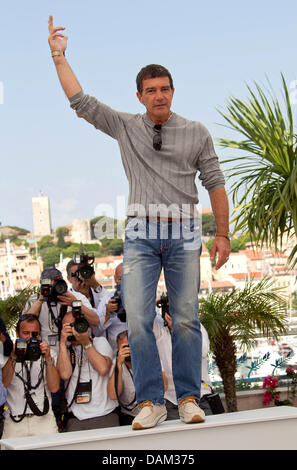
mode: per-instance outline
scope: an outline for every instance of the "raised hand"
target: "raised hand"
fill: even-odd
[[[60,33],[59,31],[65,30],[65,27],[54,27],[53,24],[53,16],[51,15],[50,14],[48,23],[49,35],[48,40],[51,51],[60,51],[64,53],[67,47],[67,43],[68,37]]]

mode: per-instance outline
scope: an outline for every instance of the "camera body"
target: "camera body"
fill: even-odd
[[[77,264],[79,265],[78,269],[75,274],[77,278],[81,281],[83,279],[90,279],[95,273],[93,266],[94,260],[94,254],[78,253],[74,253],[73,257],[73,261]]]
[[[116,312],[115,310],[115,312],[117,316],[121,322],[126,322],[127,320],[126,316],[126,312],[123,306],[121,296],[121,284],[117,284],[116,287],[116,291],[113,297],[113,298],[116,302],[118,307]]]
[[[82,302],[79,300],[72,302],[72,313],[74,317],[74,322],[70,324],[75,330],[76,332],[80,333],[84,333],[88,330],[89,326],[88,322],[81,311]]]
[[[167,326],[167,323],[165,319],[165,315],[166,313],[170,315],[169,308],[169,303],[168,294],[163,292],[160,299],[157,303],[157,305],[160,309],[161,307],[162,316],[164,323],[165,326]]]
[[[41,356],[41,352],[40,345],[41,341],[37,337],[38,333],[32,331],[32,336],[29,341],[19,338],[16,341],[15,346],[16,362],[31,361],[37,361]]]
[[[68,289],[67,284],[63,279],[58,276],[54,279],[54,280],[53,284],[51,279],[42,279],[41,281],[41,285],[40,292],[43,297],[44,301],[56,304],[58,303],[58,296],[66,293]]]
[[[125,359],[126,364],[127,363],[131,362],[131,356],[127,356]],[[129,345],[124,345],[123,348],[129,348]]]

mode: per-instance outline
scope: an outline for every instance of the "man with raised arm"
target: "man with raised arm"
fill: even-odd
[[[52,15],[49,19],[49,43],[51,52],[62,87],[77,115],[118,141],[125,172],[129,182],[128,221],[125,234],[122,289],[123,301],[127,316],[136,395],[139,411],[132,424],[133,429],[150,428],[165,420],[167,415],[164,400],[164,385],[161,366],[153,330],[156,290],[161,270],[163,267],[173,324],[172,341],[173,376],[181,420],[187,423],[204,422],[205,415],[199,406],[201,375],[201,334],[198,316],[198,295],[200,280],[200,260],[201,242],[200,229],[197,219],[198,194],[195,182],[196,173],[209,193],[217,228],[216,236],[212,249],[212,258],[217,257],[217,270],[225,263],[230,253],[228,203],[224,185],[224,180],[209,132],[201,123],[187,120],[171,110],[174,88],[171,75],[165,67],[153,64],[143,68],[137,75],[137,99],[147,108],[144,114],[132,114],[115,111],[93,97],[85,94],[66,60],[65,53],[68,38],[63,33],[65,27],[54,27]]]

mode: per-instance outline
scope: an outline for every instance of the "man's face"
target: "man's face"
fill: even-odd
[[[66,327],[64,326],[67,325],[69,330],[68,332],[70,337],[74,336],[72,335],[73,331],[72,332],[72,327],[70,327],[70,324],[74,322],[74,318],[72,312],[70,311],[64,315],[62,322],[62,327]],[[73,337],[71,340],[71,342],[74,346],[79,344]]]
[[[140,102],[146,107],[147,113],[151,120],[157,124],[161,124],[169,118],[171,105],[173,97],[174,91],[170,86],[169,78],[165,76],[165,77],[148,78],[143,80],[143,90],[141,94],[137,91],[137,96]]]
[[[29,341],[32,336],[33,331],[34,332],[38,334],[38,338],[40,334],[40,327],[38,321],[31,321],[29,322],[25,320],[20,323],[18,335],[19,338]]]
[[[121,284],[122,274],[122,264],[120,265],[116,268],[114,277],[116,285],[117,284]]]
[[[69,277],[68,275],[68,279],[72,286],[75,291],[78,291],[80,286],[80,283],[77,277],[75,276],[74,278],[72,275],[73,274],[78,270],[79,265],[74,265],[70,267],[71,274]]]

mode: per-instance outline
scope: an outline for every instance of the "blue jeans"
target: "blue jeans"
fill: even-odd
[[[176,222],[148,221],[144,218],[128,218],[125,236],[122,284],[123,302],[126,310],[129,329],[129,339],[137,403],[148,400],[156,404],[164,404],[164,385],[161,366],[153,330],[153,325],[156,313],[156,290],[160,274],[163,267],[173,325],[172,340],[172,359],[173,375],[176,393],[178,401],[187,396],[195,396],[199,401],[201,381],[201,338],[200,323],[198,317],[198,294],[200,282],[200,263],[201,241],[199,228],[194,226],[194,219],[186,222]]]

